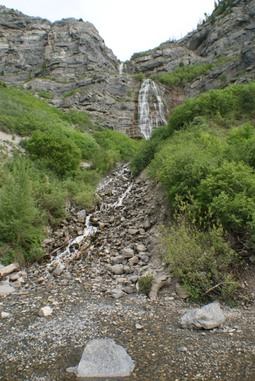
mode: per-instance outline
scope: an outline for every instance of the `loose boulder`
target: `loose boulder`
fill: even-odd
[[[90,341],[86,346],[82,355],[82,357],[78,365],[76,372],[78,377],[125,377],[130,375],[134,369],[135,366],[134,363],[124,348],[117,344],[111,339],[96,339]]]
[[[226,318],[218,302],[214,302],[199,308],[192,309],[182,316],[180,323],[182,328],[197,329],[205,329],[209,330],[218,327],[223,324]]]

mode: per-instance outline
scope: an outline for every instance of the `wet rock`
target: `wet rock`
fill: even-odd
[[[192,309],[182,316],[180,323],[182,328],[199,329],[204,329],[209,330],[221,326],[224,322],[226,318],[218,302],[214,302],[200,308]]]
[[[130,375],[134,369],[134,363],[124,348],[117,344],[111,339],[98,339],[88,342],[85,348],[80,361],[77,368],[77,373],[78,377],[125,377]]]

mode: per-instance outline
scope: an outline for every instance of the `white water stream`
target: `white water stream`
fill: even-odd
[[[52,261],[48,265],[49,269],[52,265],[52,262],[57,262],[60,267],[65,268],[65,261],[76,252],[78,252],[82,246],[88,238],[95,235],[98,229],[98,228],[91,223],[91,218],[100,216],[100,213],[108,212],[112,209],[114,209],[122,207],[124,201],[128,196],[132,188],[132,183],[130,179],[128,179],[127,175],[129,172],[127,165],[122,165],[116,172],[110,175],[103,180],[99,185],[97,190],[97,194],[100,198],[104,193],[111,194],[111,196],[107,202],[102,200],[101,204],[98,210],[88,215],[87,215],[85,224],[83,234],[76,237],[69,242],[65,249],[60,248],[54,251],[52,257]]]
[[[139,127],[141,132],[146,139],[150,138],[153,130],[159,126],[167,124],[164,114],[164,105],[158,89],[154,81],[150,79],[145,79],[142,83],[139,94],[138,101],[138,107]]]

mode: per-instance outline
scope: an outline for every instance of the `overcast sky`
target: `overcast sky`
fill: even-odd
[[[203,19],[205,13],[210,14],[214,8],[214,0],[130,0],[126,1],[116,0],[2,0],[0,3],[9,8],[17,9],[26,14],[32,16],[38,16],[54,21],[70,17],[81,18],[94,24],[108,47],[113,50],[114,54],[122,61],[128,60],[133,53],[144,51],[155,47],[166,40],[173,39],[178,39],[185,36],[189,32],[196,28],[197,24]]]

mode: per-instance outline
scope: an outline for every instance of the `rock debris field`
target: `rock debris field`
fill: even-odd
[[[124,348],[135,363],[134,371],[127,381],[217,380],[226,381],[254,380],[255,370],[255,306],[251,303],[233,309],[222,305],[226,319],[220,327],[208,330],[181,328],[180,318],[190,307],[189,303],[178,294],[173,280],[160,290],[157,298],[149,298],[137,290],[138,279],[145,274],[152,274],[155,279],[168,276],[168,271],[161,264],[157,242],[158,227],[166,217],[160,190],[143,176],[133,180],[126,166],[121,166],[104,180],[98,189],[98,209],[89,215],[84,211],[78,211],[70,207],[68,216],[57,230],[50,232],[45,244],[47,254],[40,263],[4,276],[0,281],[0,381],[73,381],[77,379],[75,373],[70,373],[65,370],[78,364],[86,344],[93,339],[112,339]],[[12,291],[8,294],[3,291],[5,287]]]

